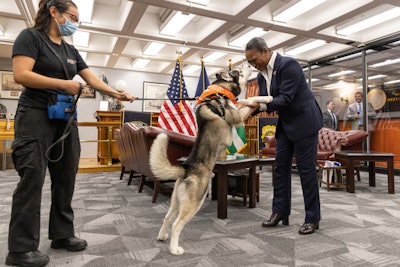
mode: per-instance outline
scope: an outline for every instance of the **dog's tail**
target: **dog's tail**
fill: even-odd
[[[150,157],[149,162],[151,170],[157,179],[164,180],[176,180],[179,178],[183,178],[185,174],[185,169],[179,166],[172,165],[168,158],[167,152],[168,142],[168,136],[164,133],[162,133],[157,136],[152,145],[150,149]]]

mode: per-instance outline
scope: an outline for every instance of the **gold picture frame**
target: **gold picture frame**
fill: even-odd
[[[166,97],[166,93],[170,85],[162,83],[144,82],[143,85],[143,98],[146,100],[143,100],[143,112],[148,112],[159,113],[164,101]]]
[[[0,71],[1,80],[0,89],[0,98],[11,99],[19,99],[20,96],[24,88],[22,85],[15,82],[13,77],[13,73],[11,72],[4,71]]]

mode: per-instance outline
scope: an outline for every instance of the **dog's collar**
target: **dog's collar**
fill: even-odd
[[[222,95],[226,97],[234,103],[236,104],[236,96],[228,89],[216,84],[212,84],[205,90],[203,92],[198,99],[196,104],[198,105],[202,103],[208,99],[206,98],[208,98],[213,95]]]

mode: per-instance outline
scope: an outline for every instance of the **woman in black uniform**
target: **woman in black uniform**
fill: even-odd
[[[76,119],[73,120],[70,133],[64,141],[64,151],[58,146],[51,150],[50,159],[62,154],[62,158],[56,162],[49,161],[46,156],[46,152],[50,145],[62,135],[67,124],[67,120],[55,119],[49,119],[47,112],[49,96],[59,93],[70,95],[77,95],[82,86],[78,81],[71,80],[76,74],[80,75],[87,84],[104,94],[111,96],[119,100],[132,101],[137,98],[127,93],[120,93],[107,85],[90,70],[76,49],[63,40],[63,36],[73,35],[79,25],[79,13],[76,5],[70,0],[41,0],[33,28],[28,28],[22,31],[15,41],[13,48],[13,70],[15,82],[22,84],[25,88],[19,99],[15,120],[15,138],[12,145],[14,166],[20,176],[20,180],[14,192],[13,197],[8,243],[9,252],[6,259],[6,265],[33,266],[45,266],[49,261],[49,257],[38,250],[40,235],[40,214],[42,189],[47,167],[49,171],[51,180],[51,204],[48,234],[51,241],[51,248],[56,249],[62,248],[71,251],[79,251],[85,249],[87,245],[86,241],[75,236],[73,220],[74,216],[71,204],[80,154],[80,144]],[[60,57],[67,69],[68,78],[63,68],[60,61],[45,42],[46,40]]]

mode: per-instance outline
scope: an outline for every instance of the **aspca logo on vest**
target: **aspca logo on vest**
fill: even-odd
[[[67,63],[70,64],[75,65],[76,64],[76,60],[72,59],[67,59]]]

